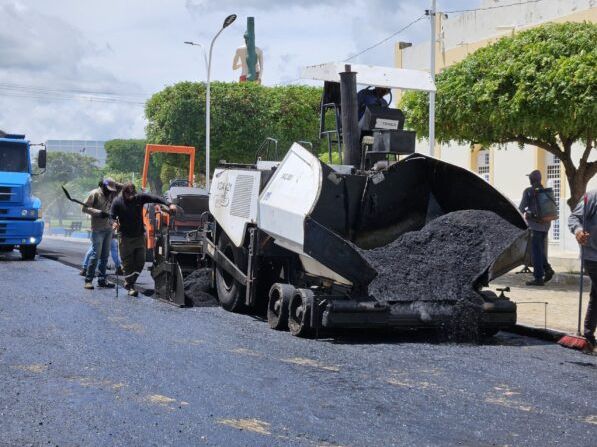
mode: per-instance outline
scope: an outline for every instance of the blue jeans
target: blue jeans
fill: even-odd
[[[110,251],[112,259],[117,270],[121,266],[121,260],[119,254],[118,247],[118,243],[117,239],[113,237],[111,243]],[[92,246],[91,244],[84,258],[82,268],[83,270],[87,270],[92,251]]]
[[[108,257],[109,257],[112,238],[112,231],[110,228],[105,230],[93,231],[91,235],[91,253],[89,257],[88,266],[85,279],[87,283],[93,280],[97,266],[99,270],[98,280],[101,281],[105,280]]]
[[[551,270],[551,267],[547,260],[545,253],[545,243],[547,235],[547,232],[531,230],[531,237],[532,258],[533,268],[533,274],[536,279],[543,279],[546,270]]]

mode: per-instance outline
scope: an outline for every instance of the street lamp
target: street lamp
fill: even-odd
[[[199,42],[185,41],[184,43],[188,45],[200,47],[204,61],[205,67],[206,73],[207,71],[208,63],[206,51],[205,53],[205,47],[200,43]]]
[[[215,41],[222,31],[236,20],[237,16],[236,14],[231,14],[225,18],[221,29],[216,34],[211,41],[208,58],[206,61],[207,72],[206,93],[206,128],[205,132],[206,136],[206,140],[205,144],[206,148],[206,188],[209,193],[210,187],[210,111],[211,97],[210,86],[211,68],[212,52]],[[191,42],[184,42],[187,44],[204,47],[202,45]],[[204,56],[205,58],[205,51]]]

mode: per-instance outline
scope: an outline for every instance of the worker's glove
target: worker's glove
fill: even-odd
[[[178,209],[177,205],[173,204],[170,204],[168,208],[169,213],[172,214],[176,214],[176,213]]]
[[[99,213],[99,217],[103,218],[107,218],[110,217],[110,214],[104,211],[102,211]]]

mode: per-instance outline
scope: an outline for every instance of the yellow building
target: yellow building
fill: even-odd
[[[548,22],[597,22],[597,9],[593,0],[545,0],[534,2],[519,0],[519,4],[513,5],[517,0],[484,0],[477,10],[454,16],[444,14],[438,11],[435,18],[436,33],[435,58],[436,73],[461,60],[476,50],[492,43],[502,37]],[[550,258],[556,258],[560,268],[571,269],[577,265],[578,247],[574,238],[567,229],[567,220],[570,213],[566,201],[569,197],[568,187],[563,167],[556,157],[537,147],[526,147],[522,150],[515,144],[486,149],[452,144],[435,144],[435,156],[449,162],[472,170],[501,191],[515,203],[519,203],[523,191],[528,185],[526,174],[537,168],[542,172],[545,186],[551,186],[560,202],[560,219],[553,222],[549,235],[550,245]],[[430,41],[411,46],[395,43],[395,67],[428,70],[430,57]],[[417,151],[427,153],[429,149],[428,141],[419,141],[417,145]],[[576,160],[580,159],[583,147],[573,147],[573,155]],[[589,183],[589,189],[597,188],[597,177]],[[590,159],[597,159],[597,155],[593,154]],[[399,99],[400,91],[395,96]]]

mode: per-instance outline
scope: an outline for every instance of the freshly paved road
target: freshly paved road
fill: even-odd
[[[420,446],[455,445],[594,446],[597,441],[597,358],[508,333],[480,346],[433,343],[418,335],[343,336],[317,341],[293,338],[287,333],[270,330],[265,322],[253,317],[228,313],[216,307],[179,309],[147,297],[115,299],[114,291],[84,291],[74,269],[45,258],[25,263],[16,254],[0,257],[0,446],[54,445],[65,446],[201,446]]]

